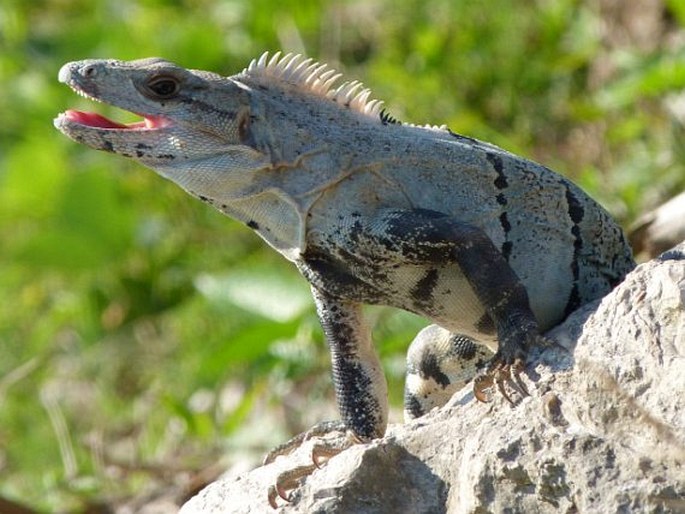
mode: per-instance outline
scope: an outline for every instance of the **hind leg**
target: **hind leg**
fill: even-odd
[[[405,385],[404,404],[405,420],[418,418],[434,408],[444,406],[454,393],[474,378],[493,356],[492,352],[486,347],[465,336],[452,333],[436,325],[431,325],[421,330],[410,346],[407,355],[407,372]]]

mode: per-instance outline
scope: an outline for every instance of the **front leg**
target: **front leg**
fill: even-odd
[[[386,430],[388,413],[387,400],[387,386],[380,362],[371,342],[371,331],[364,320],[361,310],[361,304],[333,297],[314,287],[312,289],[318,313],[331,354],[333,379],[339,411],[345,427],[353,433],[356,438],[363,442],[383,436]]]
[[[361,304],[337,298],[312,286],[318,315],[331,353],[333,379],[341,422],[321,422],[308,431],[295,437],[272,451],[265,459],[265,464],[273,461],[277,456],[289,453],[310,438],[342,433],[343,437],[336,440],[323,439],[313,447],[311,463],[290,469],[280,474],[268,494],[269,504],[276,509],[276,496],[289,500],[288,490],[296,488],[301,479],[312,473],[319,465],[321,460],[327,460],[354,444],[382,437],[386,431],[388,413],[387,400],[387,384],[378,358],[371,341],[371,332],[362,315]]]

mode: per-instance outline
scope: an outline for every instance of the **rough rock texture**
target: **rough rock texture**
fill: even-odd
[[[337,456],[307,479],[290,504],[281,501],[280,513],[511,513],[638,512],[668,513],[685,512],[685,243],[636,269],[617,289],[599,302],[583,307],[548,335],[560,344],[532,354],[527,371],[531,396],[512,409],[498,394],[490,405],[475,402],[469,386],[457,394],[447,406],[407,425],[392,425],[384,439],[354,447]],[[306,445],[293,455],[243,475],[215,482],[187,503],[180,513],[272,513],[265,496],[279,471],[308,461],[310,454]]]

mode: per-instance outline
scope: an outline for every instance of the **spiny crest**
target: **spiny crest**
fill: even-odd
[[[282,81],[305,88],[313,93],[332,100],[339,104],[379,119],[383,102],[375,99],[370,99],[371,91],[363,86],[360,81],[343,82],[338,88],[333,85],[343,76],[327,66],[328,65],[315,62],[310,58],[305,58],[301,55],[289,53],[284,56],[277,52],[270,56],[269,52],[265,52],[259,59],[253,59],[243,73],[253,77],[266,77]]]

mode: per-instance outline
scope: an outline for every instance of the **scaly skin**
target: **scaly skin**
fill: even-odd
[[[494,353],[485,373],[475,382],[475,396],[485,399],[485,390],[494,385],[510,400],[507,386],[522,395],[528,392],[520,377],[529,347],[546,343],[540,335],[581,305],[607,294],[635,265],[621,229],[602,208],[568,180],[543,167],[494,146],[435,127],[418,127],[398,123],[356,82],[331,87],[338,76],[323,65],[295,56],[263,56],[241,73],[230,77],[183,68],[158,58],[134,61],[92,60],[69,63],[60,70],[60,80],[85,96],[140,114],[146,121],[126,126],[91,113],[67,111],[54,122],[63,133],[84,145],[134,159],[226,214],[244,222],[300,270],[311,286],[332,356],[334,383],[343,426],[355,441],[365,442],[384,435],[387,421],[386,384],[360,305],[385,304],[420,314],[436,325],[414,342],[405,405],[409,416],[420,415],[445,399],[456,381],[466,380],[475,368],[472,351],[462,346],[464,340],[482,344]],[[298,482],[299,474],[288,473],[270,495],[270,501]]]

